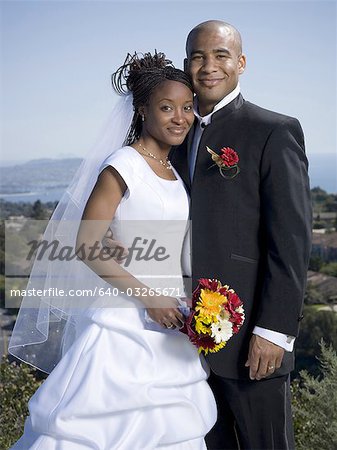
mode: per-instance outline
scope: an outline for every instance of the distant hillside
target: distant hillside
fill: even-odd
[[[38,191],[43,191],[51,189],[63,189],[67,187],[81,162],[81,158],[72,158],[70,159],[43,159],[35,160],[13,166],[5,167],[0,167],[0,195],[35,192]]]

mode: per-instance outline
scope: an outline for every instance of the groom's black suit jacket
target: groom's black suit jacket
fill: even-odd
[[[207,359],[213,371],[221,376],[235,379],[248,377],[249,371],[244,365],[247,359],[249,342],[255,325],[297,337],[302,313],[302,306],[311,242],[311,203],[303,134],[299,122],[294,118],[268,111],[246,101],[239,95],[235,100],[213,114],[211,123],[204,129],[199,146],[193,181],[189,180],[188,163],[193,134],[193,129],[182,145],[172,150],[171,160],[190,190],[191,197],[192,245],[192,270],[193,286],[197,286],[197,280],[202,277],[219,279],[223,284],[229,284],[238,294],[244,303],[246,320],[238,335],[233,336],[224,349],[217,353],[208,355]],[[223,179],[206,149],[206,145],[219,154],[222,147],[229,147],[235,150],[239,157],[240,174],[231,179]],[[289,373],[293,367],[293,354],[286,351],[282,366],[273,376]]]

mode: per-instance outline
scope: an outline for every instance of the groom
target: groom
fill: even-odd
[[[197,26],[187,35],[185,69],[191,75],[196,95],[195,110],[197,118],[193,128],[182,147],[173,150],[171,160],[190,189],[191,199],[193,285],[201,277],[216,278],[236,291],[244,303],[246,319],[243,328],[220,352],[206,356],[212,372],[209,381],[218,404],[218,421],[206,438],[209,449],[295,449],[290,406],[289,375],[294,366],[293,344],[298,332],[310,250],[311,226],[310,193],[302,128],[296,119],[263,109],[244,100],[240,92],[239,77],[245,70],[246,58],[242,53],[240,33],[232,26],[220,21],[208,21]],[[207,147],[226,158],[227,167],[221,168],[213,161]]]

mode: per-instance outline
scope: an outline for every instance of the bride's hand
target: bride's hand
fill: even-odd
[[[171,297],[159,296],[161,297],[153,297],[150,304],[145,306],[150,317],[155,321],[165,328],[181,328],[184,324],[185,319],[183,315],[178,308],[178,303],[176,299]]]

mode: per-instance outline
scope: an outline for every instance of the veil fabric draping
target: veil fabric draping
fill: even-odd
[[[43,241],[54,245],[45,249],[42,256],[35,260],[26,289],[26,291],[34,289],[42,291],[42,295],[24,296],[9,344],[9,353],[23,361],[45,372],[50,373],[74,340],[81,327],[80,313],[95,300],[91,291],[93,285],[104,288],[108,285],[101,279],[78,258],[63,258],[64,253],[74,253],[77,234],[84,208],[101,170],[104,160],[122,147],[131,124],[134,112],[132,93],[120,97],[112,111],[100,137],[81,164],[68,188],[59,202],[44,232]],[[68,295],[70,291],[74,294],[80,288],[82,296]],[[51,257],[56,247],[59,257],[55,258]],[[82,295],[87,288],[88,295]],[[60,291],[65,292],[63,296],[59,295]]]

